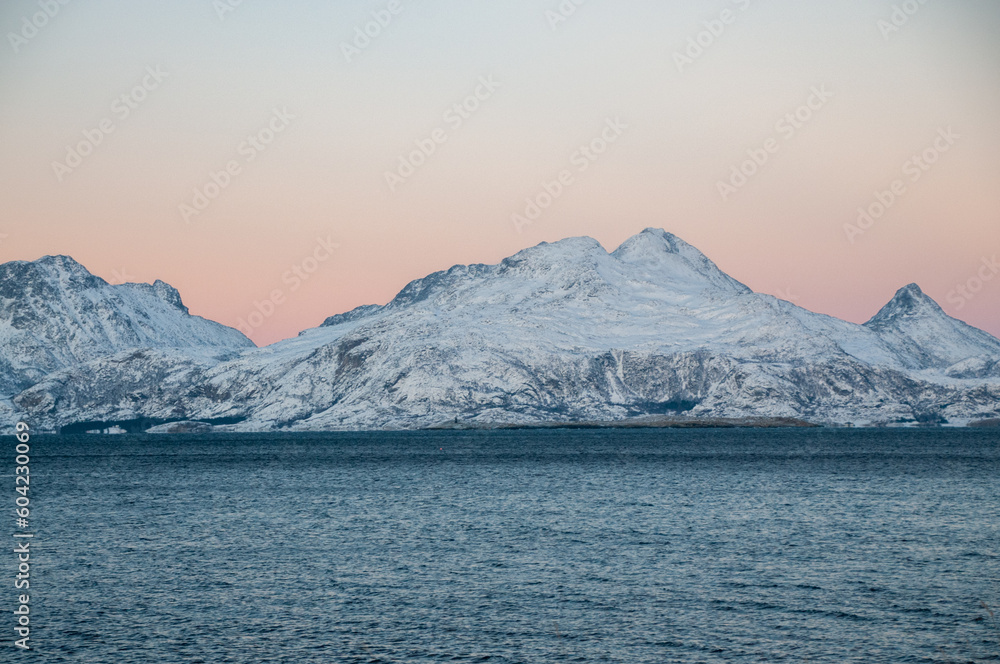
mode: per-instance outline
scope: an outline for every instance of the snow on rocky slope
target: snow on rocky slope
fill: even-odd
[[[14,406],[42,426],[54,428],[81,421],[148,420],[209,420],[237,430],[294,430],[412,428],[456,420],[471,424],[561,422],[679,414],[690,417],[797,417],[820,423],[961,423],[1000,415],[1000,340],[949,317],[915,286],[906,286],[868,324],[858,325],[811,312],[751,290],[727,275],[695,248],[663,230],[646,229],[610,254],[590,238],[574,238],[526,249],[496,265],[460,265],[409,283],[388,305],[363,307],[331,318],[294,338],[213,365],[190,360],[190,353],[175,349],[99,357],[49,375],[13,398]]]
[[[0,395],[14,395],[59,370],[125,350],[142,348],[181,349],[190,354],[210,360],[224,359],[252,346],[252,342],[237,331],[214,322],[189,314],[177,291],[166,283],[112,285],[93,275],[71,258],[64,256],[47,256],[34,262],[18,261],[0,265]]]
[[[876,332],[901,360],[907,368],[944,370],[949,376],[975,378],[991,376],[1000,379],[1000,367],[996,366],[1000,354],[1000,341],[988,334],[961,321],[947,316],[936,302],[924,294],[916,284],[911,284],[899,290],[893,299],[864,326]]]

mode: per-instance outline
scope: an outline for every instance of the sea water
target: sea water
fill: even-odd
[[[32,530],[31,625],[32,661],[101,663],[406,662],[767,662],[1000,662],[1000,432],[985,430],[722,430],[527,430],[459,432],[33,437],[31,463]],[[2,630],[3,661],[15,661],[14,616],[7,610]],[[8,578],[16,575],[15,555],[4,555]],[[12,583],[4,582],[6,605],[17,601]],[[13,497],[12,460],[6,474]]]

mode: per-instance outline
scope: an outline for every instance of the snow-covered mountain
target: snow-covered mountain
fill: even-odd
[[[454,421],[482,424],[619,420],[638,416],[682,414],[687,417],[795,417],[821,423],[966,422],[1000,416],[1000,340],[949,317],[914,285],[905,287],[869,323],[858,325],[808,311],[767,295],[757,294],[725,273],[695,248],[663,230],[647,229],[610,253],[590,238],[574,238],[526,249],[496,265],[457,266],[410,283],[388,305],[359,307],[291,339],[211,365],[190,360],[189,352],[160,348],[101,357],[52,373],[14,398],[14,406],[43,426],[58,427],[82,421],[201,420],[240,430],[292,430],[414,428]]]
[[[112,285],[93,275],[71,258],[64,256],[47,256],[33,262],[17,261],[0,265],[0,397],[18,393],[57,371],[126,350],[143,348],[176,349],[206,360],[227,359],[254,344],[238,331],[189,314],[177,291],[166,283]]]
[[[947,316],[936,302],[924,294],[916,284],[910,284],[897,292],[894,298],[864,326],[877,333],[909,369],[929,368],[943,370],[950,376],[976,378],[991,376],[1000,379],[1000,366],[996,361],[1000,354],[1000,340],[959,320]]]

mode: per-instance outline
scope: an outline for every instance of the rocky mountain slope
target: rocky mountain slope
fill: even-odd
[[[696,249],[663,230],[647,229],[610,253],[590,238],[573,238],[527,249],[495,265],[457,266],[410,283],[387,306],[366,306],[334,317],[297,337],[216,363],[200,361],[188,350],[151,343],[147,350],[96,357],[50,373],[13,398],[13,407],[43,427],[56,428],[79,422],[203,420],[235,430],[295,430],[413,428],[452,422],[487,424],[621,419],[650,415],[696,417],[795,417],[821,423],[961,423],[1000,416],[1000,341],[948,316],[913,284],[902,289],[872,320],[862,326],[811,312],[752,290],[728,276]]]
[[[177,291],[166,283],[112,285],[93,275],[71,258],[64,256],[48,256],[33,262],[17,261],[0,265],[0,397],[18,393],[57,371],[126,350],[145,348],[176,349],[206,360],[226,359],[254,345],[237,330],[189,314]]]

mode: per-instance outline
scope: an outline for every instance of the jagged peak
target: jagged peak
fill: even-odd
[[[864,325],[875,326],[888,324],[903,318],[912,318],[918,316],[934,316],[949,317],[936,301],[924,293],[916,283],[911,283],[899,289],[890,301],[871,319]]]
[[[63,267],[67,267],[76,270],[87,270],[83,266],[71,256],[62,254],[55,254],[53,255],[46,255],[39,258],[32,262],[39,265],[53,265]]]
[[[35,282],[45,283],[56,288],[59,282],[65,282],[79,288],[98,288],[108,284],[103,279],[91,273],[82,265],[70,256],[64,255],[47,255],[32,261],[11,261],[0,265],[0,273],[7,282],[4,289],[8,296],[21,286]]]
[[[894,297],[900,297],[901,295],[907,297],[931,299],[922,290],[918,284],[915,283],[911,283],[899,289]]]
[[[57,254],[55,255],[45,255],[33,261],[13,261],[12,264],[25,264],[51,271],[53,270],[63,272],[71,275],[90,276],[94,276],[81,264],[72,257],[67,255]]]
[[[189,315],[189,310],[184,304],[178,290],[171,285],[158,279],[153,284],[143,283],[129,283],[113,286],[99,276],[93,274],[83,265],[70,256],[58,254],[44,256],[33,261],[13,261],[0,265],[0,271],[10,278],[3,291],[4,295],[11,296],[16,294],[18,287],[27,278],[35,278],[46,284],[51,288],[61,289],[60,282],[67,284],[74,289],[113,289],[124,288],[145,291],[184,313]]]
[[[152,286],[154,293],[161,299],[171,305],[187,314],[189,312],[188,308],[184,305],[179,291],[171,285],[161,280],[157,279]]]

